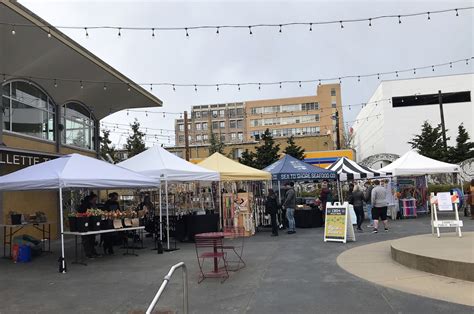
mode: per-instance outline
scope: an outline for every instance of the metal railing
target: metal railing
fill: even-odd
[[[182,268],[183,272],[183,313],[186,314],[188,313],[188,291],[187,270],[186,266],[183,261],[171,267],[171,268],[166,276],[164,276],[164,280],[159,289],[146,311],[146,314],[151,314],[159,299],[164,291],[172,276],[176,269]]]

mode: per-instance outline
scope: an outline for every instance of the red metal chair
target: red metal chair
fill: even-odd
[[[233,251],[238,260],[232,260],[226,259],[227,264],[237,264],[237,266],[233,268],[228,269],[232,271],[237,271],[247,266],[243,259],[243,255],[245,235],[245,229],[242,227],[224,227],[224,237],[227,241],[223,245],[222,249],[224,250]]]
[[[204,279],[209,278],[225,278],[220,282],[222,283],[230,276],[227,269],[226,254],[223,250],[223,237],[217,238],[195,237],[195,245],[199,268],[200,268],[200,277],[197,283],[201,283]],[[214,265],[213,270],[209,272],[204,272],[204,263],[206,259],[213,259]],[[222,258],[223,266],[219,268],[219,262]]]

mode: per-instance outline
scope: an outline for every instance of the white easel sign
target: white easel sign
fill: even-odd
[[[458,206],[459,202],[459,197],[454,190],[453,194],[446,192],[441,192],[436,195],[433,193],[431,193],[430,202],[432,206],[431,215],[431,219],[432,233],[434,236],[434,229],[436,229],[438,239],[440,236],[440,228],[456,228],[456,232],[460,238],[462,237],[461,228],[463,226],[463,222],[459,218]],[[438,220],[438,212],[453,212],[453,204],[454,208],[455,220]]]
[[[325,222],[324,239],[324,243],[329,241],[346,243],[348,239],[349,240],[355,241],[355,235],[352,223],[351,216],[351,211],[347,202],[341,204],[338,202],[333,203],[335,204],[327,203],[326,209]]]

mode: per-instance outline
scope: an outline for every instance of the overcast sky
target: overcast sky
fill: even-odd
[[[218,36],[214,30],[190,31],[189,38],[182,32],[157,33],[153,40],[150,32],[123,31],[120,39],[113,30],[90,30],[88,40],[83,31],[62,30],[67,34],[106,62],[137,82],[215,83],[230,82],[299,80],[383,72],[441,63],[473,56],[473,11],[462,11],[457,18],[454,12],[431,16],[430,22],[426,17],[405,18],[400,25],[397,20],[375,20],[370,28],[366,23],[345,24],[343,30],[337,25],[314,26],[311,33],[306,26],[296,26],[279,33],[277,29],[255,29],[252,36],[247,30],[221,30]],[[19,1],[53,25],[82,26],[106,25],[155,27],[205,25],[275,23],[361,18],[389,14],[401,14],[473,6],[473,1],[248,1],[33,1]],[[164,107],[155,111],[183,112],[193,105],[312,95],[316,93],[316,83],[301,86],[265,87],[259,91],[257,87],[228,88],[222,87],[218,93],[214,87],[198,89],[197,93],[191,88],[178,88],[175,92],[169,87],[153,87],[153,93],[163,101]],[[355,104],[367,101],[379,84],[378,78],[342,81],[342,104]],[[137,117],[144,127],[173,129],[175,116],[170,115],[130,113],[121,112],[106,118],[106,122],[127,123]],[[417,77],[472,72],[472,67],[460,64],[451,69],[417,71]],[[345,121],[354,120],[360,107],[344,110]],[[116,144],[124,145],[125,137],[117,134],[113,138]],[[168,145],[168,138],[160,135],[159,142]],[[169,133],[173,145],[174,132]],[[400,77],[415,77],[412,73]],[[161,135],[158,130],[148,133]],[[380,79],[395,79],[391,76]]]

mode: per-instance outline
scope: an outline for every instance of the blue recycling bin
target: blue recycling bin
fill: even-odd
[[[31,248],[27,245],[20,245],[18,255],[17,262],[22,263],[26,263],[31,261],[31,256],[32,256],[31,252]]]

